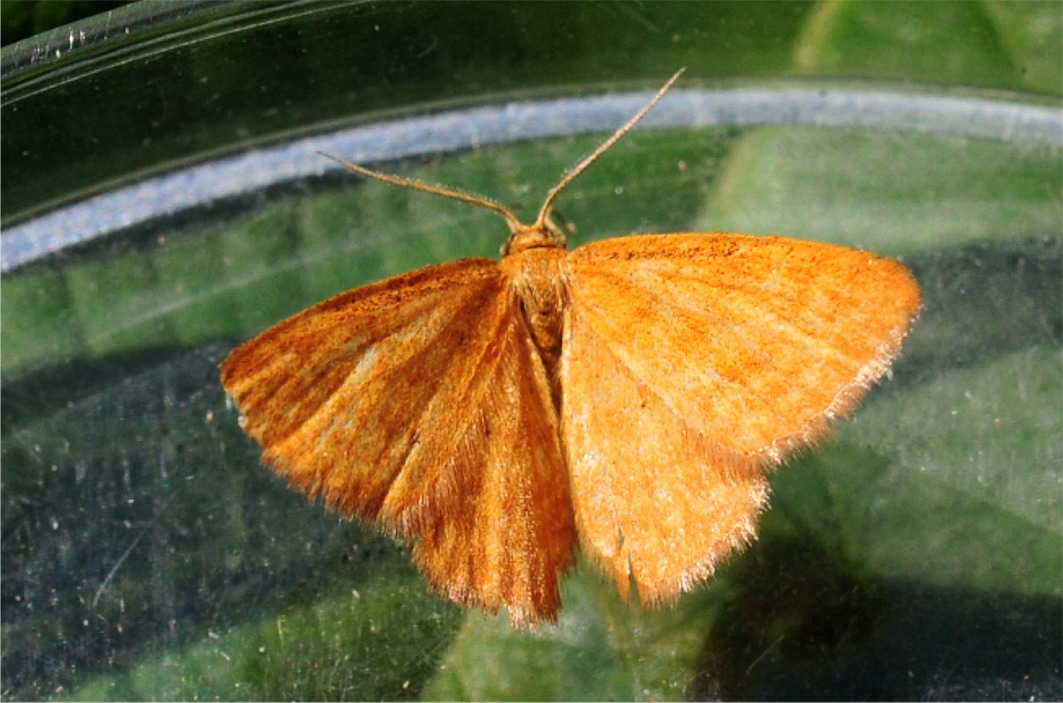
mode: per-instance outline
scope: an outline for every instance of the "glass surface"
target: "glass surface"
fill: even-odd
[[[2,690],[5,698],[157,699],[1056,698],[1062,695],[1063,465],[1063,250],[1060,87],[1044,28],[1063,26],[1059,5],[884,4],[232,4],[177,3],[126,9],[85,30],[86,44],[55,61],[45,38],[4,51],[2,157],[10,175],[3,182]],[[496,256],[506,227],[490,212],[341,174],[315,152],[320,148],[407,176],[485,194],[531,218],[547,189],[682,64],[689,71],[652,116],[571,186],[557,207],[576,228],[570,244],[639,232],[730,230],[839,242],[903,259],[925,290],[925,308],[894,370],[836,437],[779,469],[758,541],[672,608],[647,611],[626,603],[584,563],[565,582],[561,622],[529,634],[431,595],[402,545],[311,505],[258,463],[258,448],[240,432],[219,383],[217,365],[233,345],[329,295],[431,263],[469,256]]]

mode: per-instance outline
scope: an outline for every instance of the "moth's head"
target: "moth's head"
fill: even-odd
[[[503,257],[518,253],[533,248],[548,247],[565,249],[567,245],[567,239],[563,231],[553,220],[551,210],[547,210],[539,215],[536,222],[530,225],[525,225],[519,221],[506,219],[511,229],[511,233],[501,248],[500,252]]]

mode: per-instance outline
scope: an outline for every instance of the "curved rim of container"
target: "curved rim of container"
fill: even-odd
[[[573,98],[516,101],[418,115],[336,130],[264,146],[166,172],[61,207],[5,229],[0,245],[0,272],[7,273],[65,249],[177,216],[192,210],[250,196],[256,192],[322,176],[341,168],[317,152],[328,152],[359,163],[368,164],[527,140],[565,137],[613,130],[644,104],[652,92],[640,91]],[[1063,146],[1063,112],[1058,107],[1001,96],[858,87],[853,85],[792,81],[786,84],[673,90],[644,121],[641,128],[719,128],[776,125],[910,130],[1025,143],[1056,148]]]

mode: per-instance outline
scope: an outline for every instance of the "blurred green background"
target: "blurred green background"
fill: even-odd
[[[309,505],[258,465],[257,448],[240,434],[217,380],[216,365],[232,345],[327,295],[432,262],[496,253],[505,230],[493,215],[371,182],[299,183],[245,202],[205,209],[8,271],[2,280],[2,686],[4,699],[335,699],[1060,698],[1063,579],[1063,291],[1060,145],[902,129],[726,126],[635,131],[572,187],[559,206],[578,228],[573,243],[631,232],[729,229],[835,241],[902,258],[916,273],[927,297],[924,312],[893,374],[833,441],[780,469],[758,542],[672,609],[645,611],[619,601],[613,588],[583,565],[563,584],[566,607],[558,626],[518,634],[506,620],[464,611],[430,594],[400,545]],[[44,15],[86,11],[82,3],[4,3],[0,142],[5,170],[0,207],[5,229],[63,204],[183,166],[334,128],[506,101],[655,88],[680,65],[689,66],[680,87],[815,86],[979,97],[1058,110],[1063,89],[1063,5],[1057,2],[847,2],[669,3],[130,3],[52,30]],[[388,168],[487,195],[531,213],[556,177],[601,139],[598,134],[479,147]]]

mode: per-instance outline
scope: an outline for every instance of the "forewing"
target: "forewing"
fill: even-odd
[[[461,601],[494,609],[507,604],[514,619],[523,622],[553,616],[559,606],[558,574],[571,564],[574,534],[568,485],[564,475],[557,422],[546,377],[495,261],[467,260],[424,269],[345,293],[298,314],[234,350],[222,366],[222,382],[241,410],[243,428],[264,446],[264,462],[312,497],[322,496],[330,507],[414,539],[414,558],[436,588]]]
[[[419,526],[415,558],[432,582],[440,585],[451,599],[478,604],[492,610],[506,604],[513,624],[528,625],[543,619],[555,619],[560,606],[559,575],[571,566],[577,541],[568,477],[562,454],[557,413],[553,407],[547,375],[512,297],[505,315],[509,322],[500,330],[485,361],[482,377],[478,380],[486,400],[471,410],[470,428],[459,446],[459,455],[468,452],[487,467],[478,486],[469,482],[452,492],[456,501],[449,512],[431,511]]]
[[[684,234],[629,237],[592,243],[573,252],[564,263],[567,306],[561,369],[563,434],[572,477],[577,524],[586,550],[615,578],[623,591],[633,578],[644,600],[670,599],[710,572],[717,561],[753,536],[754,518],[766,501],[767,486],[761,470],[825,434],[832,419],[851,410],[865,389],[886,371],[920,305],[920,290],[908,271],[896,262],[852,249],[771,237]]]

